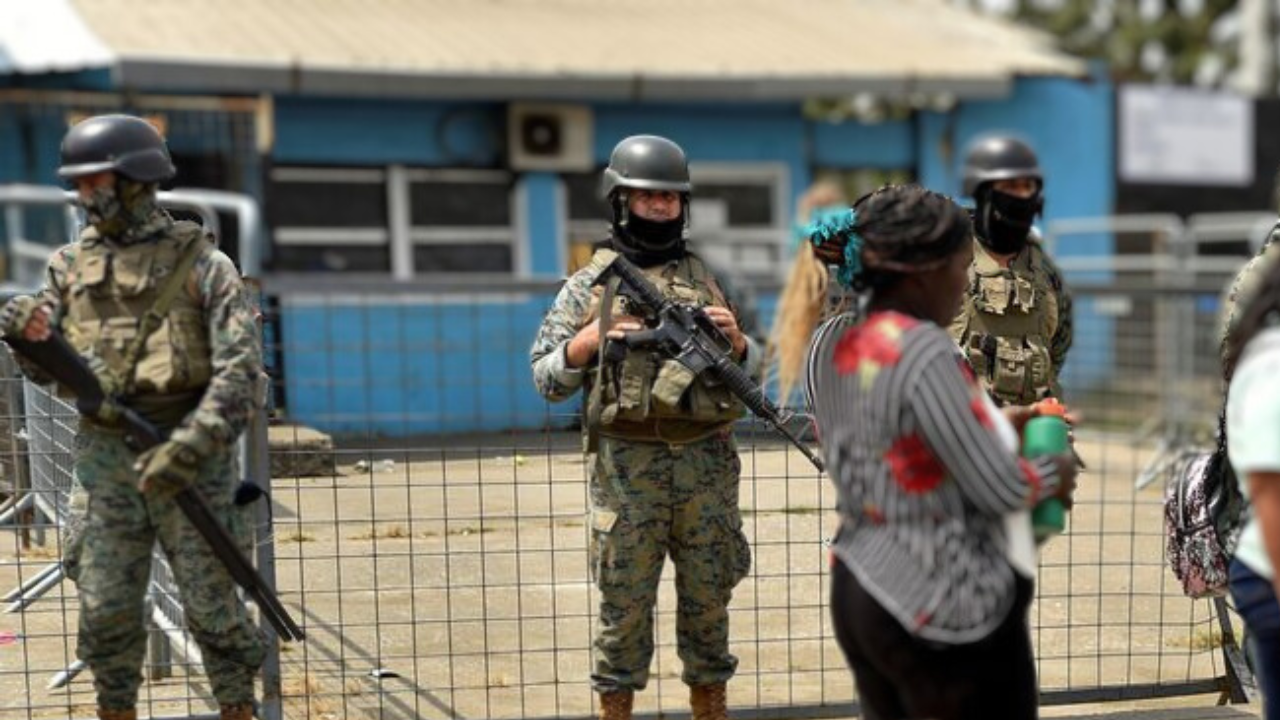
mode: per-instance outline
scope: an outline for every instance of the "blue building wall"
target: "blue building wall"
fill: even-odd
[[[325,430],[397,434],[446,431],[499,430],[573,422],[578,400],[550,408],[531,388],[527,350],[551,296],[510,295],[415,306],[390,293],[381,298],[333,298],[319,294],[286,299],[282,308],[289,415]],[[1040,152],[1048,183],[1047,218],[1108,215],[1113,204],[1111,86],[1066,80],[1021,80],[1008,100],[962,104],[949,113],[924,113],[914,120],[870,125],[806,121],[797,105],[642,105],[615,103],[594,105],[594,156],[603,165],[618,139],[637,132],[667,135],[682,145],[694,162],[778,163],[788,168],[788,194],[793,200],[808,186],[814,168],[914,168],[923,184],[958,195],[960,155],[967,141],[984,132],[1010,129],[1029,139]],[[499,104],[454,104],[277,98],[275,163],[392,164],[499,167],[505,109]],[[525,210],[527,273],[534,278],[555,279],[563,272],[562,188],[554,173],[525,174],[516,187]],[[1106,368],[1111,354],[1109,319],[1097,316],[1084,301],[1077,307],[1079,330],[1094,340],[1077,346],[1071,361],[1082,368]],[[1058,250],[1062,255],[1110,253],[1110,237],[1077,238]],[[759,297],[762,320],[771,320],[776,297]]]
[[[527,350],[551,296],[511,294],[500,288],[476,288],[491,295],[426,300],[401,297],[391,289],[381,297],[341,298],[326,293],[319,278],[316,292],[282,299],[282,335],[289,415],[325,430],[397,434],[443,431],[496,430],[571,422],[576,402],[549,409],[530,384]],[[776,164],[787,169],[788,214],[818,168],[913,168],[924,185],[958,193],[960,153],[971,138],[989,130],[1014,130],[1032,141],[1040,152],[1048,183],[1047,218],[1108,215],[1113,202],[1111,87],[1105,83],[1036,79],[1017,81],[1012,97],[997,101],[964,103],[948,113],[923,113],[912,120],[868,125],[805,120],[798,104],[593,104],[595,162],[603,165],[617,140],[634,133],[662,133],[682,144],[694,162]],[[502,167],[504,154],[506,109],[503,103],[328,99],[283,96],[275,98],[274,164]],[[561,276],[565,261],[564,189],[554,173],[525,173],[516,180],[517,205],[521,208],[523,275],[550,281]],[[50,122],[19,129],[16,115],[0,113],[0,181],[53,182],[62,127]],[[1072,355],[1072,368],[1107,368],[1110,340],[1077,346]],[[1061,255],[1110,253],[1110,237],[1075,238],[1057,251]],[[1109,339],[1108,322],[1083,303],[1077,309],[1081,333]],[[771,319],[775,297],[759,297],[761,319]],[[173,137],[176,151],[201,139]]]
[[[433,432],[489,431],[570,424],[577,404],[551,409],[531,388],[528,347],[549,298],[497,298],[484,301],[432,304],[388,298],[291,298],[283,302],[284,360],[288,416],[328,431],[392,436]],[[548,412],[560,413],[549,420]]]
[[[299,163],[365,165],[405,164],[445,167],[491,167],[501,163],[505,130],[505,105],[498,103],[439,103],[435,102],[331,99],[283,96],[275,98],[275,143],[272,156],[277,164]]]
[[[335,299],[320,293],[286,299],[281,308],[288,415],[327,431],[397,434],[446,431],[497,430],[574,422],[579,399],[550,408],[532,388],[527,350],[552,297],[511,296],[474,305],[471,298],[428,306],[410,306],[397,297]],[[602,166],[619,138],[638,133],[665,134],[681,144],[694,162],[776,163],[787,167],[788,195],[793,199],[807,187],[816,152],[829,153],[819,165],[856,167],[909,165],[912,141],[907,125],[871,127],[863,134],[853,124],[817,127],[805,121],[797,105],[644,105],[614,103],[594,105],[594,160]],[[499,105],[324,100],[303,98],[276,98],[275,164],[377,165],[391,163],[455,167],[500,165],[505,108]],[[526,173],[517,184],[518,203],[525,210],[527,273],[534,278],[557,281],[564,273],[562,189],[555,173]],[[773,297],[761,298],[762,318],[772,318]]]

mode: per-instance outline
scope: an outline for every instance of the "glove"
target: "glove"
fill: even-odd
[[[134,465],[134,470],[140,473],[138,484],[139,491],[145,493],[155,490],[161,492],[176,493],[194,484],[198,476],[202,457],[194,448],[180,441],[170,440],[153,447],[139,455]]]
[[[41,305],[34,296],[26,295],[19,295],[10,299],[0,310],[0,334],[5,336],[22,337],[27,325]]]

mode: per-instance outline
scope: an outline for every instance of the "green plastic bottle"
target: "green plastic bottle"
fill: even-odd
[[[1022,452],[1023,457],[1033,458],[1045,455],[1063,454],[1070,451],[1068,428],[1065,418],[1065,407],[1055,400],[1049,399],[1036,404],[1038,415],[1030,419],[1025,425]],[[1065,528],[1066,516],[1065,508],[1058,498],[1048,498],[1037,504],[1032,513],[1033,529],[1037,542],[1042,542],[1051,536],[1062,532]]]

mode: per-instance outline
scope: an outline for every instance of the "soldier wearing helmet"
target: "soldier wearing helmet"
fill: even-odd
[[[77,653],[92,671],[101,720],[134,720],[146,639],[144,600],[155,542],[164,550],[181,591],[187,623],[200,648],[222,720],[249,720],[253,715],[254,678],[264,658],[263,637],[251,621],[228,572],[172,500],[176,491],[196,487],[217,519],[234,533],[244,531],[243,516],[233,508],[234,444],[258,405],[262,360],[254,316],[237,270],[198,224],[172,219],[157,203],[157,184],[176,174],[163,138],[148,122],[128,115],[90,117],[71,128],[62,142],[60,176],[72,183],[89,222],[77,241],[53,252],[40,294],[13,298],[0,313],[0,332],[38,342],[57,330],[94,369],[105,391],[156,425],[168,439],[139,455],[126,444],[112,417],[85,418],[78,429],[75,475],[89,497],[79,537],[68,550],[68,573],[76,582],[82,604]],[[37,368],[20,360],[24,372],[35,382],[51,381]]]
[[[1058,377],[1073,339],[1071,300],[1060,271],[1043,250],[1033,223],[1043,209],[1043,175],[1034,151],[1023,141],[1003,135],[977,139],[967,150],[963,170],[963,192],[974,199],[975,250],[969,285],[961,309],[949,329],[978,377],[1000,405],[1027,405],[1048,397],[1061,397]]]
[[[691,184],[684,151],[667,138],[643,135],[625,138],[615,147],[602,177],[601,192],[610,205],[610,233],[588,265],[568,279],[543,322],[531,350],[534,381],[540,393],[552,402],[564,401],[582,388],[592,508],[592,569],[601,597],[592,687],[601,695],[602,718],[630,718],[634,693],[646,687],[654,646],[652,621],[664,559],[669,554],[677,568],[677,637],[694,718],[708,720],[726,718],[725,684],[736,670],[737,660],[728,650],[728,606],[733,588],[749,571],[750,555],[737,506],[740,462],[730,426],[745,410],[726,389],[693,377],[673,360],[633,349],[619,359],[606,359],[602,337],[615,338],[643,328],[642,320],[613,294],[592,285],[612,258],[620,254],[637,264],[668,298],[701,306],[731,341],[735,358],[752,377],[759,377],[759,346],[740,329],[738,316],[709,267],[687,248]]]

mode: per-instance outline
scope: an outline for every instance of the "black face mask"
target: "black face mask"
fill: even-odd
[[[650,221],[631,214],[628,218],[625,227],[615,224],[611,243],[615,249],[639,266],[645,267],[676,260],[684,256],[686,252],[683,238],[685,222],[683,215],[671,221]]]
[[[996,254],[1016,254],[1025,247],[1036,216],[1042,211],[1043,198],[1040,192],[1029,198],[1022,198],[987,188],[977,200],[976,228],[980,241]]]

